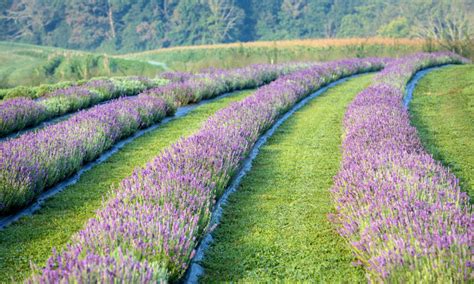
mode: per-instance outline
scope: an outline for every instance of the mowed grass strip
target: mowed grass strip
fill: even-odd
[[[435,158],[450,168],[455,175],[460,179],[462,189],[470,195],[471,204],[474,199],[474,65],[444,67],[431,73],[421,80],[416,88],[410,106],[411,120],[413,125],[417,128],[422,141],[425,147]]]
[[[357,94],[370,84],[372,75],[364,75],[332,88],[297,112],[283,124],[261,149],[250,172],[243,180],[238,191],[231,195],[223,213],[222,222],[213,233],[214,242],[209,249],[202,264],[205,269],[205,274],[200,280],[204,283],[226,281],[247,282],[302,281],[336,283],[345,282],[366,282],[363,269],[352,265],[354,258],[346,243],[337,233],[334,227],[328,220],[328,214],[334,212],[330,192],[333,177],[339,169],[341,158],[340,148],[343,131],[342,121],[347,106]]]
[[[172,121],[138,138],[123,148],[103,163],[84,173],[78,182],[45,202],[42,208],[32,216],[22,219],[0,232],[0,282],[12,280],[16,282],[22,280],[30,274],[30,261],[42,265],[50,255],[53,247],[60,249],[65,246],[73,234],[83,228],[88,219],[95,215],[95,211],[100,207],[102,199],[107,197],[107,193],[122,180],[131,174],[136,167],[143,166],[161,151],[183,136],[187,136],[198,130],[201,125],[207,118],[218,110],[227,106],[232,102],[240,100],[253,93],[250,91],[243,91],[198,107],[186,116]]]

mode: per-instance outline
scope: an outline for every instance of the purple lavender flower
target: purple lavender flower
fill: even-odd
[[[171,81],[174,82],[183,82],[193,77],[193,75],[192,73],[184,72],[164,72],[160,74],[160,78],[166,79]]]
[[[47,268],[31,277],[30,282],[88,282],[88,267],[94,267],[92,275],[104,275],[108,262],[112,263],[113,275],[105,279],[109,282],[126,282],[130,275],[136,275],[136,265],[140,263],[151,277],[151,282],[177,280],[186,269],[200,236],[206,231],[212,209],[216,199],[220,196],[243,160],[260,135],[275,122],[278,117],[307,95],[328,83],[343,77],[361,72],[381,69],[386,60],[378,59],[355,59],[328,63],[310,67],[281,77],[275,81],[257,90],[253,95],[222,110],[211,116],[197,133],[187,138],[182,139],[161,153],[143,169],[138,169],[129,177],[122,181],[119,187],[111,193],[111,198],[105,202],[94,218],[89,220],[85,228],[74,236],[69,247],[60,252],[54,252],[48,263]],[[121,260],[128,255],[127,261]]]
[[[307,66],[303,64],[286,64],[265,68],[261,66],[254,66],[225,71],[217,71],[211,76],[218,77],[212,80],[209,76],[198,75],[192,82],[174,83],[152,91],[144,92],[137,97],[111,102],[86,111],[64,122],[49,126],[39,132],[27,134],[0,144],[0,151],[4,152],[0,173],[0,214],[27,204],[45,189],[51,186],[77,171],[83,163],[94,159],[118,140],[132,134],[138,129],[156,123],[164,114],[173,112],[176,105],[199,101],[204,98],[209,98],[236,88],[230,85],[231,79],[236,80],[240,86],[249,87],[264,83],[290,71]],[[94,80],[80,87],[73,87],[56,91],[35,102],[26,101],[33,105],[37,104],[43,107],[48,116],[54,116],[87,106],[109,98],[110,93],[99,92],[99,90],[110,87],[110,80]],[[119,80],[114,89],[120,89]],[[130,82],[135,80],[127,79],[125,81]],[[200,86],[193,90],[192,86]],[[190,99],[183,99],[186,95]]]
[[[123,95],[135,95],[147,88],[142,82],[140,78],[132,78],[115,82],[111,80],[96,80],[88,82],[80,86],[73,86],[66,88],[56,90],[43,96],[36,100],[21,98],[7,100],[0,104],[0,137],[5,136],[13,132],[32,126],[49,119],[96,105],[102,102],[117,98]],[[142,80],[152,87],[156,87],[155,83]],[[138,86],[132,82],[139,82]],[[163,83],[162,81],[157,83]]]
[[[308,65],[300,64],[262,65],[254,65],[247,67],[228,70],[215,69],[211,72],[193,75],[179,75],[181,79],[163,86],[167,81],[162,79],[149,79],[139,76],[111,79],[95,79],[78,86],[72,86],[67,88],[56,90],[34,101],[25,101],[25,106],[20,106],[23,100],[17,100],[5,105],[0,105],[0,137],[29,126],[34,126],[45,120],[93,106],[103,102],[123,96],[134,96],[141,93],[162,97],[178,106],[200,101],[201,99],[210,98],[228,91],[234,91],[239,89],[256,87],[274,80],[279,76]]]
[[[299,69],[310,66],[310,64],[296,63],[290,63],[286,64],[274,65],[267,64],[253,65],[246,67],[227,70],[217,69],[213,69],[208,72],[197,74],[184,81],[178,81],[162,86],[145,91],[144,93],[163,97],[179,106],[200,101],[200,100],[213,97],[218,94],[230,91],[234,91],[246,88],[254,88],[270,82],[276,79],[280,76]]]

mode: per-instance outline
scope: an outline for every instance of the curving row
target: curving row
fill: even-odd
[[[176,87],[173,93],[168,93],[166,88],[155,88],[134,97],[126,97],[79,112],[67,120],[46,127],[36,132],[29,132],[17,138],[0,142],[0,215],[8,213],[16,209],[27,205],[47,188],[52,186],[78,171],[84,163],[95,159],[119,140],[132,134],[140,128],[144,128],[159,121],[165,116],[173,113],[176,106],[198,101],[229,91],[242,88],[259,86],[277,78],[281,75],[308,66],[304,64],[284,64],[280,65],[258,65],[226,71],[217,71],[201,80],[186,80],[172,85]],[[103,91],[113,89],[112,85],[102,81],[95,81],[88,84],[96,89]],[[183,102],[181,94],[187,93],[188,89],[192,93],[186,98],[193,98]],[[229,76],[235,81],[230,85],[225,76]]]
[[[287,75],[257,90],[253,95],[218,112],[210,118],[197,133],[176,143],[158,156],[143,169],[137,170],[113,191],[111,197],[88,223],[85,228],[74,236],[69,246],[61,252],[54,252],[44,269],[38,270],[28,281],[38,283],[78,282],[82,283],[99,282],[153,283],[177,280],[186,270],[197,242],[207,228],[215,200],[221,195],[235,172],[260,135],[276,121],[279,116],[304,97],[326,84],[346,76],[368,71],[380,70],[387,61],[382,59],[354,59],[321,64]]]
[[[124,96],[134,96],[147,89],[165,84],[169,80],[161,79],[150,79],[143,77],[124,77],[126,78],[106,79],[92,80],[83,84],[55,90],[42,96],[37,99],[22,97],[10,99],[0,102],[0,137],[6,136],[14,132],[30,127],[35,126],[44,121],[69,113],[93,106],[105,101]]]
[[[366,267],[370,282],[409,283],[413,282],[434,283],[446,283],[472,281],[474,277],[473,267],[474,219],[467,195],[461,191],[456,177],[424,150],[414,127],[410,125],[409,113],[402,103],[405,85],[419,69],[451,63],[464,63],[464,59],[452,53],[436,53],[411,55],[391,62],[376,76],[372,85],[358,95],[347,110],[344,121],[345,133],[343,144],[343,161],[341,169],[336,177],[332,193],[337,212],[333,219],[339,226],[339,233],[348,240],[361,263]]]

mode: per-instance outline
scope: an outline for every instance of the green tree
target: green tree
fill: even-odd
[[[210,12],[204,2],[193,0],[181,0],[174,11],[170,20],[171,22],[171,29],[168,36],[170,40],[170,45],[180,45],[203,44],[210,42],[212,36],[207,27],[207,19],[210,15]]]
[[[405,38],[409,36],[410,32],[410,28],[408,20],[404,17],[400,17],[391,21],[387,24],[382,26],[378,31],[377,34],[380,36],[384,37],[401,38]]]
[[[211,38],[211,43],[227,42],[231,40],[236,39],[239,34],[239,28],[241,27],[244,16],[244,11],[235,5],[234,1],[230,0],[207,0],[206,3],[209,10],[209,16],[207,20],[207,25]]]
[[[133,0],[0,0],[0,39],[81,49],[113,51],[133,51],[180,45],[215,43],[237,41],[290,39],[297,38],[366,37],[376,35],[395,37],[413,36],[437,39],[443,38],[443,42],[459,42],[472,36],[474,16],[474,1],[470,0]]]
[[[254,25],[254,33],[256,39],[267,40],[272,40],[276,39],[276,32],[278,28],[278,14],[283,0],[252,0],[252,14]]]
[[[76,48],[93,49],[99,47],[102,42],[112,39],[115,33],[112,26],[110,24],[108,12],[109,10],[108,1],[104,0],[70,0],[65,12],[66,22],[71,27],[71,31],[68,43],[69,47]]]

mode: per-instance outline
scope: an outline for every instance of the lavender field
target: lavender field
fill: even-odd
[[[338,171],[324,173],[334,180],[324,188],[329,210],[320,217],[301,219],[316,228],[321,221],[333,229],[314,236],[314,241],[330,238],[336,239],[350,268],[345,271],[347,279],[374,282],[419,282],[428,283],[469,282],[473,280],[473,260],[474,220],[470,198],[448,166],[426,150],[410,120],[410,115],[404,101],[407,84],[419,71],[436,66],[471,64],[468,60],[454,53],[439,52],[414,54],[398,58],[377,58],[347,59],[321,63],[311,62],[274,65],[256,65],[230,70],[209,69],[196,74],[173,72],[164,73],[157,79],[135,77],[119,80],[93,80],[80,85],[56,90],[37,99],[21,98],[6,99],[0,103],[2,134],[7,135],[0,143],[0,207],[2,227],[0,234],[0,263],[3,281],[38,283],[136,283],[216,281],[227,280],[257,281],[261,279],[305,280],[342,281],[330,275],[304,276],[305,267],[272,277],[265,263],[273,260],[271,255],[250,256],[243,253],[239,258],[239,242],[251,243],[261,237],[251,232],[245,237],[233,238],[232,212],[238,210],[239,194],[234,200],[227,188],[243,177],[244,190],[251,185],[247,180],[261,171],[261,159],[245,170],[241,165],[267,141],[260,139],[276,132],[273,144],[284,137],[275,127],[292,123],[292,114],[309,102],[308,96],[321,89],[321,96],[359,74],[375,74],[346,107],[340,107],[342,121],[333,123],[343,131],[339,147],[342,155]],[[108,158],[99,158],[121,140],[128,138],[131,147],[152,138],[133,135],[143,129],[153,131],[181,119],[180,113],[188,108],[191,114],[213,100],[218,101],[243,89],[253,90],[249,95],[209,114],[202,114],[202,120],[188,135],[174,138],[162,150],[149,152],[141,163],[132,156],[121,156],[115,163],[129,164],[128,169],[116,177],[107,177]],[[75,226],[66,232],[48,225],[44,217],[54,224],[61,211],[58,200],[66,207],[78,206],[89,188],[91,205],[85,213],[79,206],[76,213],[84,216],[61,216],[61,222],[72,222]],[[93,191],[96,184],[86,183],[95,175],[106,182],[111,179],[106,194]],[[262,183],[284,189],[302,177],[296,170],[292,181],[266,180]],[[211,270],[221,261],[225,267],[218,279]],[[331,266],[331,259],[340,259],[334,251],[325,255],[324,263]],[[267,223],[276,232],[283,229],[278,223]],[[266,198],[253,206],[272,206]],[[82,175],[71,184],[67,181],[78,172]],[[110,159],[130,150],[120,148]],[[255,262],[241,271],[241,262]],[[249,216],[260,217],[261,211],[250,211]],[[307,161],[306,167],[326,161]],[[266,267],[266,272],[255,271],[254,277],[247,273]],[[290,240],[282,240],[284,245],[296,245]],[[19,231],[29,237],[16,239]],[[309,179],[317,179],[320,174],[316,171]],[[57,240],[54,235],[65,235],[65,239]],[[307,260],[298,258],[291,266]],[[96,163],[82,173],[88,163]],[[226,250],[216,251],[223,243]],[[311,98],[317,106],[319,99]],[[305,231],[295,231],[296,236]]]
[[[27,95],[0,100],[0,210],[0,282],[55,283],[270,282],[274,281],[412,283],[468,283],[474,281],[474,221],[471,191],[460,180],[470,180],[469,171],[452,171],[452,166],[434,154],[411,120],[409,99],[418,94],[406,85],[424,81],[417,75],[445,70],[472,66],[469,60],[455,53],[443,51],[405,55],[397,58],[383,57],[351,58],[325,62],[299,62],[251,65],[233,69],[204,69],[197,73],[169,72],[159,74],[156,78],[130,77],[93,79],[35,96]],[[472,81],[462,86],[472,99],[474,87]],[[462,141],[467,156],[474,151],[471,144]],[[452,156],[456,162],[467,158],[460,154]]]

